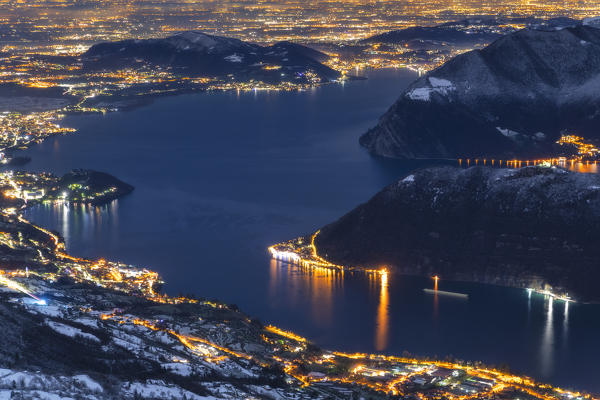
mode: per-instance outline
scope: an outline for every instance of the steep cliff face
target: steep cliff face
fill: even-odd
[[[600,233],[600,177],[594,174],[578,174],[559,169],[534,167],[517,170],[482,168],[463,169],[446,167],[421,170],[393,184],[337,221],[323,228],[315,241],[319,254],[334,262],[346,265],[371,267],[384,265],[403,272],[419,274],[439,274],[447,278],[488,282],[516,286],[549,284],[585,300],[600,300],[600,295],[595,288],[595,282],[600,276],[600,248],[597,244]]]
[[[585,25],[557,30],[523,30],[503,37],[481,50],[474,50],[458,56],[414,82],[381,118],[378,125],[361,137],[360,143],[374,153],[383,156],[405,158],[436,158],[474,156],[527,156],[547,155],[562,132],[567,131],[594,139],[600,139],[600,29]]]

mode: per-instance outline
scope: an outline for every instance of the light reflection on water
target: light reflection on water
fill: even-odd
[[[319,268],[304,267],[271,258],[270,263],[269,296],[275,301],[280,301],[280,289],[286,287],[286,300],[297,306],[308,303],[309,311],[315,322],[326,324],[335,319],[334,314],[335,303],[344,295],[344,282],[360,280],[367,282],[367,299],[377,300],[373,309],[374,319],[374,349],[379,352],[384,352],[390,348],[390,329],[402,319],[401,313],[392,311],[394,304],[390,301],[391,293],[398,294],[390,281],[412,278],[399,275],[391,275],[387,272],[376,274],[359,273],[353,272],[344,277],[344,272]],[[532,302],[538,307],[543,306],[543,325],[539,331],[540,350],[539,355],[542,376],[551,376],[554,369],[556,328],[554,318],[554,302],[564,303],[562,330],[563,346],[568,342],[569,316],[569,303],[556,300],[527,291],[523,303],[523,308],[526,312],[527,326],[529,327],[532,316],[537,310],[532,308]],[[436,279],[433,284],[434,291],[431,296],[423,294],[419,291],[413,291],[412,296],[422,297],[426,304],[432,298],[433,307],[430,311],[433,325],[437,327],[439,321],[448,316],[440,316],[440,298],[437,292],[438,282]],[[447,305],[463,302],[463,298],[444,298]],[[425,287],[428,281],[424,279]]]
[[[379,278],[380,293],[379,300],[379,304],[377,310],[376,332],[375,337],[375,349],[378,351],[382,351],[386,349],[388,345],[389,333],[389,312],[388,301],[389,303],[388,294],[388,272],[384,272],[377,275],[371,274],[370,277]]]
[[[592,162],[594,163],[573,163],[568,166],[568,170],[584,173],[598,173],[598,166],[596,162]]]
[[[568,342],[568,330],[569,326],[568,325],[569,317],[568,313],[569,309],[569,302],[565,302],[564,305],[563,327],[563,345],[566,346]]]
[[[274,301],[278,301],[279,291],[282,287],[290,288],[286,292],[288,296],[286,300],[292,305],[296,306],[308,303],[309,311],[311,316],[314,321],[318,321],[322,326],[330,325],[334,319],[333,314],[334,292],[337,296],[344,291],[344,273],[340,271],[336,271],[323,268],[303,268],[290,266],[289,264],[271,259],[270,263],[269,286],[270,296]]]
[[[92,246],[97,239],[100,232],[107,229],[111,232],[110,239],[115,244],[119,236],[118,223],[119,225],[118,200],[115,200],[104,206],[94,206],[83,204],[69,204],[58,201],[54,202],[44,202],[37,207],[44,211],[46,221],[35,221],[44,226],[51,226],[58,230],[63,237],[68,247],[74,243],[88,242]],[[86,252],[83,256],[90,256]]]
[[[270,297],[275,301],[280,301],[280,291],[282,287],[286,288],[286,300],[298,306],[306,305],[314,323],[326,326],[336,319],[334,315],[339,298],[351,294],[359,296],[356,292],[344,293],[346,285],[354,287],[356,281],[364,281],[367,288],[366,293],[361,293],[361,302],[372,305],[372,314],[374,318],[373,349],[378,352],[385,353],[395,348],[397,329],[421,329],[418,327],[404,326],[403,320],[411,318],[411,311],[403,311],[398,299],[401,288],[400,282],[411,278],[387,273],[375,274],[344,273],[335,271],[302,267],[271,259],[270,266]],[[562,352],[568,343],[569,317],[569,304],[530,292],[521,291],[520,306],[527,324],[523,327],[529,336],[537,337],[539,370],[538,377],[549,380],[557,371],[557,336],[562,339]],[[422,288],[409,294],[413,301],[429,304],[429,311],[433,330],[439,330],[445,335],[450,334],[445,322],[448,318],[461,320],[452,309],[462,303],[472,303],[465,310],[478,304],[483,299],[477,295],[465,301],[449,297],[440,298],[435,291],[432,296],[422,293]],[[564,305],[563,320],[560,326],[556,325],[554,315],[557,306]],[[492,318],[503,308],[500,304],[497,309],[486,310]],[[425,287],[429,287],[429,280],[423,279],[420,283]],[[440,303],[444,303],[447,315],[440,311]],[[425,311],[416,304],[412,305],[419,312]],[[509,329],[521,329],[507,322]],[[519,314],[519,310],[508,310],[513,314]],[[434,281],[431,285],[435,290],[438,282]],[[497,330],[501,331],[504,325],[497,325]],[[484,325],[490,321],[475,321]]]
[[[554,348],[554,338],[553,315],[553,298],[549,297],[547,300],[546,307],[547,312],[546,316],[545,327],[541,343],[541,349],[540,353],[541,359],[541,371],[543,376],[549,376],[553,370]]]
[[[286,300],[296,306],[307,303],[313,320],[322,325],[330,325],[334,319],[334,303],[344,292],[345,272],[324,268],[303,267],[286,263],[279,260],[270,259],[269,294],[273,301],[278,301],[279,292],[282,287],[286,287]],[[387,272],[375,274],[352,274],[351,280],[359,276],[366,278],[368,287],[367,296],[373,299],[377,298],[374,323],[374,347],[376,351],[382,352],[388,349],[390,328],[389,285]]]

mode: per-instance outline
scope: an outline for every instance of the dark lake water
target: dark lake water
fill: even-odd
[[[358,136],[367,130],[416,76],[403,70],[372,72],[369,80],[342,85],[333,85],[299,93],[214,93],[164,98],[135,111],[98,116],[69,117],[64,124],[80,129],[77,134],[51,139],[25,153],[34,159],[27,169],[63,173],[75,168],[90,168],[108,172],[137,187],[134,193],[103,208],[38,206],[25,213],[32,221],[63,233],[70,251],[79,256],[108,258],[158,270],[167,282],[165,289],[171,293],[191,293],[236,304],[246,313],[310,338],[322,347],[350,351],[375,351],[444,357],[448,355],[495,365],[508,365],[512,369],[555,384],[600,392],[600,344],[600,306],[554,302],[518,289],[440,281],[440,289],[469,293],[468,300],[425,294],[422,289],[433,284],[427,279],[402,276],[377,277],[299,270],[271,261],[265,249],[271,244],[311,232],[344,214],[402,175],[432,163],[380,160],[370,156],[358,146]]]

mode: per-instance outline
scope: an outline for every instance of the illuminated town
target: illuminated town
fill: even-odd
[[[5,152],[26,148],[32,144],[41,142],[44,139],[54,135],[71,133],[75,131],[73,128],[63,127],[58,123],[65,116],[56,111],[45,111],[43,112],[35,112],[24,114],[17,112],[8,112],[0,113],[0,152],[2,155],[0,162],[7,163],[9,158],[5,158]]]
[[[391,282],[393,265],[354,266],[331,263],[315,245],[320,233],[310,219],[314,233],[268,247],[272,266],[331,275],[365,275],[371,287],[377,287],[374,317],[376,324],[373,353],[345,352],[342,339],[338,348],[322,349],[310,338],[242,313],[247,304],[235,305],[191,294],[174,294],[164,292],[166,271],[134,261],[122,262],[90,256],[96,250],[88,243],[89,253],[70,252],[62,234],[26,214],[35,207],[54,208],[67,221],[67,212],[76,207],[98,214],[134,191],[134,187],[109,174],[62,164],[68,174],[35,166],[35,172],[18,168],[30,161],[28,150],[50,138],[77,133],[72,120],[135,111],[161,97],[206,92],[258,93],[311,94],[325,84],[341,90],[353,82],[369,81],[369,72],[379,69],[407,69],[413,77],[421,76],[461,54],[487,46],[499,38],[525,28],[559,29],[600,14],[600,1],[566,0],[561,2],[470,0],[434,2],[391,0],[374,1],[172,0],[0,0],[0,327],[3,331],[3,344],[0,348],[0,399],[257,399],[542,400],[600,400],[598,395],[536,380],[509,368],[451,356],[429,357],[389,351]],[[231,199],[214,195],[201,175],[190,177],[184,189],[167,185],[155,188],[176,218],[189,209],[200,214],[198,221],[184,213],[170,233],[183,253],[186,240],[194,240],[194,262],[204,263],[203,246],[227,243],[226,252],[244,252],[215,230],[222,220],[201,214],[215,203],[219,209]],[[536,168],[555,171],[599,172],[600,144],[570,131],[551,144],[553,153],[530,159],[493,159],[488,156],[443,159],[454,167]],[[303,213],[272,213],[260,200],[239,197],[226,219],[237,236],[254,237],[244,224],[266,224],[266,220],[303,219]],[[570,303],[583,302],[544,285],[513,286],[544,297],[551,317],[553,300],[565,305],[565,317]],[[165,114],[160,147],[151,149],[154,161],[169,162],[165,143],[174,130],[185,130],[171,114]],[[289,161],[285,142],[277,149],[258,147],[260,169],[277,169],[261,162],[274,154],[277,164]],[[202,71],[197,58],[180,56],[195,45],[202,56],[214,55],[219,46],[228,51],[215,57],[219,61]],[[437,307],[438,295],[466,299],[470,295],[437,289],[442,274],[431,276],[432,288],[417,288],[432,296]],[[207,224],[214,243],[187,233],[180,226]],[[168,240],[162,232],[151,230],[155,243],[134,243],[137,253]],[[305,209],[306,214],[324,215],[348,205],[343,203]],[[333,160],[329,152],[301,159],[303,174],[320,159]],[[186,203],[192,187],[202,187],[202,205]],[[238,128],[248,139],[270,141],[269,136],[251,137],[246,126],[254,124],[250,118]],[[236,173],[243,169],[245,154],[232,156]],[[235,183],[215,174],[215,181],[233,191]],[[249,244],[265,258],[265,242]],[[249,218],[239,208],[262,208]],[[150,176],[133,154],[131,163]],[[198,172],[191,163],[180,174]],[[110,241],[119,242],[126,235],[111,234]],[[193,282],[194,275],[182,270],[183,278]],[[174,156],[184,158],[184,142]],[[256,124],[260,134],[270,122]],[[367,324],[352,314],[353,324]],[[211,158],[200,152],[188,158]],[[162,184],[170,179],[151,175]],[[419,336],[419,327],[405,326]],[[221,268],[206,261],[204,268]],[[277,221],[280,232],[289,226]],[[283,178],[296,184],[295,175]],[[277,128],[284,137],[287,127]],[[244,290],[253,283],[242,282]]]
[[[365,69],[390,68],[406,68],[422,73],[437,67],[456,55],[488,44],[491,39],[465,44],[456,44],[424,40],[392,43],[370,42],[365,39],[390,31],[412,27],[450,24],[450,28],[468,34],[502,35],[541,21],[559,16],[580,19],[600,12],[600,6],[594,2],[565,2],[560,5],[523,2],[506,3],[499,7],[497,3],[452,2],[444,6],[426,4],[417,1],[403,2],[392,0],[368,6],[359,1],[337,2],[320,1],[308,7],[295,1],[270,2],[228,1],[222,4],[210,2],[195,3],[150,1],[139,7],[128,1],[116,1],[107,7],[94,5],[94,1],[88,1],[90,8],[73,9],[74,1],[36,0],[28,3],[5,1],[0,3],[5,12],[0,20],[0,36],[5,44],[0,49],[4,55],[0,63],[0,119],[0,152],[23,148],[52,135],[70,133],[75,130],[60,125],[65,114],[103,113],[136,107],[156,96],[211,90],[255,91],[260,90],[304,90],[322,83],[316,76],[301,82],[285,81],[274,83],[254,79],[233,81],[212,76],[186,76],[151,66],[94,71],[85,69],[80,56],[95,43],[135,38],[162,38],[177,32],[196,30],[266,45],[284,41],[306,44],[326,53],[324,64],[342,73],[341,82],[352,76],[362,76]],[[488,19],[474,20],[467,26],[452,22],[481,14],[505,18],[492,23]],[[281,65],[268,65],[263,68],[281,69]],[[538,18],[529,22],[523,16]],[[328,17],[320,17],[324,9]]]
[[[10,170],[0,173],[0,189],[3,193],[5,201],[12,203],[13,208],[20,207],[42,202],[78,203],[83,204],[101,205],[131,192],[133,188],[109,175],[87,170],[75,170],[61,177],[46,173],[34,173]]]
[[[563,146],[571,150],[571,153],[575,153],[574,156],[577,161],[592,161],[596,162],[600,153],[600,149],[593,144],[586,141],[583,137],[572,135],[563,135],[557,142],[561,147]],[[567,161],[570,162],[575,160],[573,158]]]
[[[45,201],[45,193],[58,184],[58,178],[48,174],[4,172],[0,177],[0,185],[6,189],[1,221],[0,245],[6,249],[2,257],[4,267],[0,272],[0,295],[11,304],[15,311],[44,315],[47,326],[60,334],[79,340],[97,342],[100,332],[109,332],[111,345],[127,349],[142,358],[161,362],[166,370],[176,375],[193,376],[207,369],[221,376],[258,376],[265,370],[281,369],[286,383],[270,390],[280,395],[313,398],[363,396],[437,398],[482,398],[593,399],[590,395],[567,391],[476,363],[457,360],[440,361],[372,354],[349,354],[341,352],[321,350],[302,337],[270,325],[263,327],[224,304],[192,298],[167,296],[159,291],[163,282],[158,274],[150,270],[101,259],[93,260],[71,256],[65,250],[64,242],[58,235],[27,221],[21,214],[28,201]],[[300,267],[334,269],[344,272],[349,269],[329,263],[318,255],[314,242],[317,233],[312,236],[271,247],[272,257]],[[108,312],[104,301],[94,302],[91,298],[94,288],[103,290],[103,298],[109,299],[121,293],[131,298],[130,302],[147,301],[140,312],[141,305],[112,307]],[[192,317],[166,317],[162,312],[152,313],[153,304],[163,304],[172,307],[194,307]],[[365,271],[381,281],[384,299],[386,295],[387,269]],[[72,293],[63,289],[66,280],[84,286]],[[241,395],[241,389],[229,388],[229,393]],[[91,328],[82,330],[81,323]],[[163,382],[164,387],[173,388]]]
[[[57,1],[39,0],[27,3],[3,0],[0,4],[5,11],[3,22],[13,28],[3,33],[3,40],[14,43],[20,41],[27,42],[59,39],[66,44],[61,45],[46,43],[47,48],[56,53],[71,54],[80,52],[82,44],[100,41],[117,40],[134,36],[143,37],[169,32],[199,29],[209,32],[235,36],[244,39],[254,38],[260,42],[272,42],[286,40],[296,40],[328,42],[342,40],[347,41],[360,39],[380,33],[415,25],[430,25],[457,20],[468,16],[497,15],[537,16],[543,18],[566,16],[577,18],[598,14],[599,5],[592,1],[567,1],[559,3],[548,3],[517,1],[499,3],[490,1],[478,2],[474,1],[446,2],[433,4],[416,1],[403,2],[395,0],[387,0],[374,5],[355,0],[346,2],[316,1],[308,6],[302,2],[290,0],[281,2],[241,0],[237,1],[192,3],[184,1],[165,2],[159,1],[145,1],[140,4],[126,0],[115,1],[97,8],[95,0],[83,2],[90,7],[78,9],[71,7],[78,2],[70,0]],[[22,14],[28,18],[19,18]]]
[[[270,325],[262,327],[223,304],[203,300],[163,295],[156,289],[163,283],[156,272],[102,259],[94,261],[70,256],[65,252],[62,238],[27,221],[14,209],[5,209],[1,215],[3,231],[0,235],[0,244],[14,251],[16,258],[11,263],[14,267],[0,271],[0,284],[6,288],[1,294],[16,311],[44,315],[48,326],[60,334],[90,342],[97,342],[101,331],[110,332],[110,348],[116,346],[134,352],[142,359],[159,360],[165,369],[174,375],[189,376],[208,369],[223,377],[242,374],[248,377],[260,375],[265,370],[282,369],[286,385],[267,389],[271,395],[294,396],[298,398],[350,398],[354,396],[392,397],[445,398],[467,399],[471,398],[592,399],[591,395],[567,391],[476,363],[453,360],[441,361],[371,354],[349,354],[341,352],[320,350],[304,338]],[[94,287],[103,289],[106,300],[120,292],[132,297],[131,302],[148,301],[141,312],[142,303],[129,309],[121,307],[107,311],[102,302],[95,305],[85,293],[94,293]],[[152,315],[153,304],[164,304],[173,307],[193,307],[195,317]],[[65,292],[61,287],[65,278],[83,285],[81,294]],[[240,388],[219,386],[220,394],[243,394]],[[377,271],[381,280],[387,279],[387,271]],[[273,249],[274,256],[290,257]],[[174,388],[161,381],[165,388]],[[82,324],[90,328],[81,330]]]

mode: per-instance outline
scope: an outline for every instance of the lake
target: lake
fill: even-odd
[[[188,293],[233,303],[252,316],[308,337],[321,347],[339,350],[412,354],[483,361],[559,385],[600,392],[600,368],[596,363],[600,356],[600,306],[551,301],[519,289],[440,281],[440,289],[468,293],[468,299],[429,295],[422,290],[433,286],[430,279],[391,275],[386,277],[303,270],[270,260],[267,246],[311,232],[338,218],[411,170],[436,163],[421,161],[398,161],[373,158],[358,145],[358,137],[372,126],[416,75],[404,69],[368,72],[369,80],[325,86],[302,92],[209,93],[162,98],[147,107],[120,113],[68,117],[63,124],[79,129],[77,134],[52,138],[22,154],[33,158],[27,169],[62,174],[74,168],[89,168],[107,172],[137,187],[132,194],[104,207],[41,205],[29,209],[25,216],[37,224],[59,231],[65,238],[68,250],[78,256],[113,259],[156,270],[166,279],[165,290],[171,294]]]

